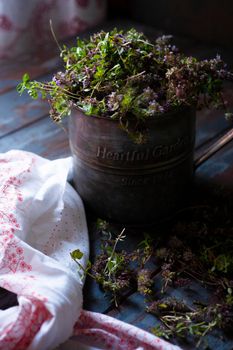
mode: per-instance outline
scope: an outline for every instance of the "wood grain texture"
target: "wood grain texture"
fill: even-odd
[[[155,316],[145,312],[145,302],[143,297],[138,293],[134,293],[125,300],[121,305],[119,309],[114,309],[107,314],[111,316],[137,326],[145,330],[150,331],[156,326],[161,325],[160,321]],[[211,297],[211,293],[196,282],[192,282],[192,284],[188,287],[178,289],[169,288],[168,292],[163,297],[175,297],[191,305],[194,300],[199,300],[204,303],[208,303],[208,301]],[[205,337],[198,349],[203,350],[232,350],[233,346],[233,340],[229,336],[223,335],[221,331],[217,330]],[[179,345],[184,349],[190,350],[196,348],[195,342],[190,339],[181,339],[171,339],[172,343]],[[157,276],[158,280],[161,277]]]
[[[42,51],[40,57],[33,55],[34,54],[18,56],[6,62],[0,62],[0,95],[5,93],[15,88],[16,85],[21,81],[23,74],[27,72],[30,76],[31,79],[36,79],[47,74],[62,68],[62,61],[60,57],[60,52],[51,34],[51,44]],[[79,34],[79,37],[82,38],[89,37],[89,35],[93,33],[102,29],[103,25],[99,24],[82,33]],[[76,37],[71,37],[59,43],[61,47],[65,46],[70,47],[74,45],[76,41]],[[110,25],[111,29],[115,24]]]
[[[56,51],[56,57],[54,52],[54,57],[48,58],[44,61],[39,61],[35,58],[31,60],[30,65],[28,64],[28,60],[22,62],[18,60],[9,63],[1,66],[0,73],[0,95],[5,93],[15,88],[15,87],[21,80],[23,75],[27,72],[31,78],[31,79],[35,79],[52,71],[53,71],[54,67],[61,67],[61,60]]]
[[[47,101],[37,100],[32,100],[26,93],[22,96],[19,95],[15,89],[3,95],[0,95],[0,138],[8,134],[20,129],[25,126],[32,123],[37,120],[43,117],[48,115],[49,107]]]
[[[233,193],[233,180],[232,182],[233,176],[233,140],[210,158],[198,168],[196,172],[197,181],[206,183],[206,186],[214,186],[218,188],[221,187]]]
[[[37,153],[37,154],[50,159],[60,158],[65,157],[70,155],[68,136],[66,131],[60,127],[54,124],[47,115],[47,117],[30,124],[11,134],[2,138],[0,141],[0,152],[4,152],[8,151],[12,149],[17,149],[24,150]],[[64,128],[67,126],[64,124]]]

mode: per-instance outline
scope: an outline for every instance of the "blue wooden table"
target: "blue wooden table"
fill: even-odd
[[[58,70],[61,64],[55,49],[45,54],[42,60],[35,57],[28,61],[17,61],[7,62],[0,67],[0,149],[1,153],[14,149],[19,149],[34,152],[49,159],[62,158],[70,155],[68,140],[68,135],[66,131],[66,121],[63,129],[56,126],[48,117],[48,104],[42,100],[36,101],[31,100],[26,94],[20,97],[16,91],[16,86],[24,72],[28,72],[32,78],[42,80],[50,79],[54,71]],[[225,135],[232,127],[224,118],[222,112],[204,110],[197,113],[196,144],[195,158],[199,160],[199,165],[196,171],[195,189],[201,193],[208,188],[210,190],[223,187],[229,190],[233,190],[233,142],[230,142],[209,157],[202,157],[220,137]],[[85,308],[94,311],[102,312],[140,327],[148,331],[159,322],[153,315],[145,312],[143,297],[134,289],[129,290],[122,299],[118,309],[105,298],[104,294],[94,281],[87,279],[84,296]],[[219,52],[230,65],[233,57],[232,52],[213,47],[207,47],[191,40],[176,37],[177,44],[187,53],[201,58],[214,56]],[[177,289],[172,287],[167,291],[168,295],[177,296],[190,300],[198,299],[206,301],[211,296],[211,292],[195,280],[188,288]],[[233,339],[220,332],[215,332],[207,337],[209,349],[218,350],[228,350],[233,349]],[[91,245],[91,254],[93,258],[98,253],[100,238],[99,232],[95,228],[94,223],[96,218],[92,216],[88,220]],[[0,306],[5,309],[16,302],[15,297],[2,290],[0,296]],[[135,24],[125,22],[120,25],[128,28],[134,26],[142,30],[151,37],[158,35],[158,31]],[[140,229],[136,233],[130,228],[128,232],[130,244],[140,236]],[[161,271],[158,265],[153,273],[155,284],[159,285],[161,277]],[[179,342],[178,338],[172,340],[185,348],[194,349],[195,343]],[[233,86],[229,84],[225,89],[233,107]],[[107,23],[103,26],[108,29],[116,25],[116,23]]]

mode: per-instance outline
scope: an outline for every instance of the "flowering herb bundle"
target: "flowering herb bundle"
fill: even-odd
[[[178,50],[176,46],[170,44],[171,36],[162,36],[153,43],[149,41],[147,37],[133,29],[125,32],[115,29],[107,33],[103,31],[91,36],[89,40],[78,39],[76,47],[61,49],[61,56],[64,62],[64,70],[55,74],[52,80],[46,83],[31,81],[28,74],[24,75],[22,83],[18,84],[18,90],[21,94],[26,89],[31,97],[36,99],[41,92],[42,98],[48,98],[51,106],[50,115],[54,121],[60,122],[64,116],[69,115],[72,107],[75,106],[83,111],[87,115],[92,115],[116,119],[127,129],[128,124],[136,127],[148,118],[161,116],[170,111],[183,106],[224,108],[229,118],[231,115],[222,96],[222,83],[226,80],[233,80],[233,74],[227,70],[226,66],[219,56],[209,60],[198,60],[193,57],[187,57]]]

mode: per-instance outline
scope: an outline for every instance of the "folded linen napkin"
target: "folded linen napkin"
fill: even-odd
[[[82,310],[82,291],[83,283],[77,271],[76,265],[71,259],[68,253],[78,248],[84,253],[81,263],[85,266],[89,252],[88,236],[84,208],[79,196],[67,182],[67,178],[72,165],[71,158],[62,159],[51,161],[31,153],[20,151],[11,151],[0,155],[0,287],[4,288],[17,294],[18,304],[5,310],[0,310],[0,350],[42,350],[53,349],[58,346],[60,350],[89,349],[115,349],[174,350],[179,348],[135,327],[107,316]],[[65,343],[64,342],[72,336],[72,339]]]

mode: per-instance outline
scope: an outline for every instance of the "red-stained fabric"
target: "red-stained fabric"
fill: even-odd
[[[42,51],[49,50],[49,47],[53,41],[49,22],[52,18],[53,28],[58,39],[63,39],[67,37],[76,35],[85,30],[99,23],[104,19],[106,10],[106,1],[104,0],[29,0],[0,0],[0,60],[2,61],[14,57],[35,55],[40,56]]]

